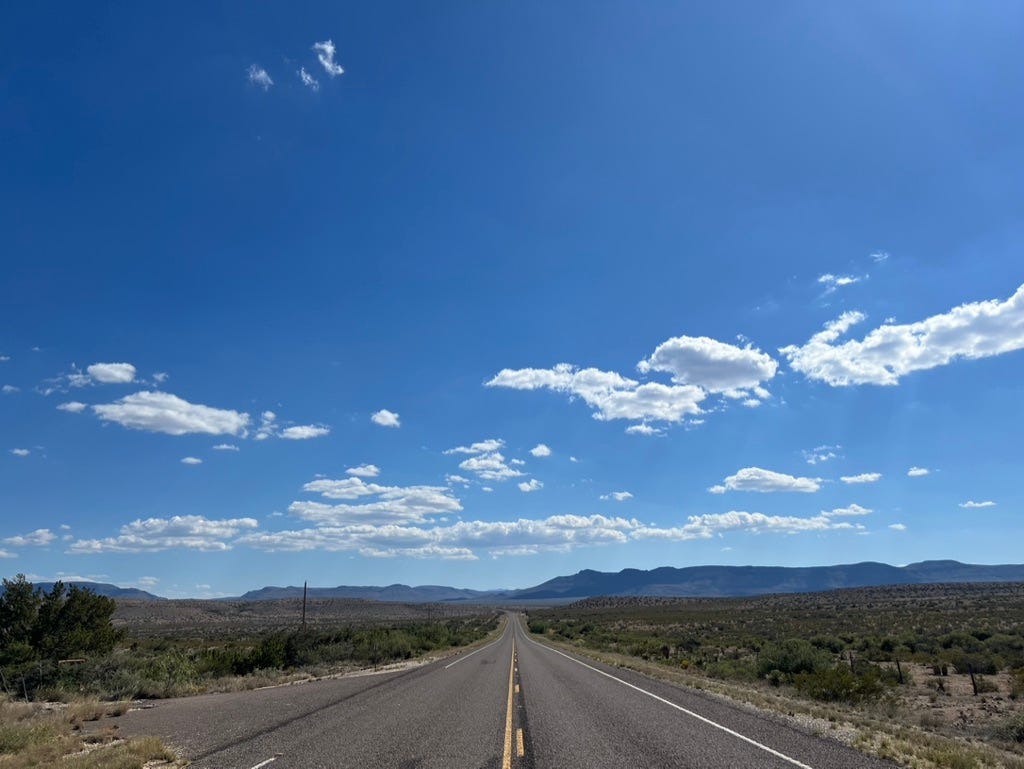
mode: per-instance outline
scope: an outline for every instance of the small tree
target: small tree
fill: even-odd
[[[3,579],[3,593],[0,597],[0,662],[7,664],[27,661],[35,656],[32,646],[33,627],[39,610],[40,599],[32,584],[27,581],[24,574],[18,574],[14,580]]]

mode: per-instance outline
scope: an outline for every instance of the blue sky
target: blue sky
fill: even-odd
[[[263,5],[240,4],[20,6],[0,33],[0,252],[3,295],[0,311],[0,571],[37,578],[88,577],[175,596],[231,595],[267,584],[446,584],[481,588],[526,586],[574,570],[720,563],[797,565],[948,558],[987,563],[1020,561],[1021,380],[1024,373],[1024,105],[1019,50],[1024,8],[1014,3],[733,3],[721,8],[682,3],[441,3]]]

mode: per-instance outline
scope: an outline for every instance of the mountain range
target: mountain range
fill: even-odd
[[[564,602],[598,596],[712,597],[737,597],[781,593],[818,592],[836,589],[908,584],[926,584],[968,582],[1024,582],[1024,565],[986,565],[966,564],[951,560],[935,560],[900,566],[871,562],[843,565],[807,567],[730,566],[661,567],[650,570],[627,569],[617,572],[581,571],[573,575],[557,577],[530,588],[486,591],[432,585],[414,586],[409,585],[313,587],[308,589],[309,599],[339,598],[408,603],[443,603]],[[146,591],[101,583],[71,582],[112,598],[143,600],[165,600]],[[258,601],[303,597],[303,586],[267,586],[227,600]],[[36,585],[48,590],[52,583]]]

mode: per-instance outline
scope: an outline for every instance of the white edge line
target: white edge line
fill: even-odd
[[[650,697],[682,712],[696,719],[761,749],[789,763],[802,769],[812,769],[814,768],[788,756],[727,727],[644,689],[583,662],[567,654],[533,640],[529,639],[534,644],[548,651],[558,654],[571,661]]]
[[[250,768],[253,769],[260,769],[265,766],[276,760],[276,756],[265,760]]]
[[[446,670],[455,665],[479,652],[484,650],[502,641],[504,637],[504,632],[498,639],[485,646],[475,650],[464,656],[462,656],[445,666],[444,669]]]

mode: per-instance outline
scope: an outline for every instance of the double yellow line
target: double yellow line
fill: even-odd
[[[515,684],[515,673],[516,653],[515,640],[513,636],[508,691],[502,769],[511,769],[513,738],[513,715],[514,693],[518,688]],[[516,730],[515,740],[516,744],[516,755],[521,758],[524,754],[524,744],[522,728]]]

